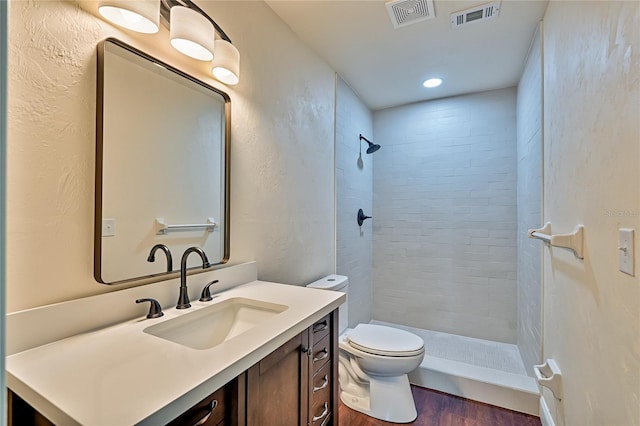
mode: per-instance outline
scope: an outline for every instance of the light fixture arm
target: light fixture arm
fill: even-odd
[[[182,6],[194,10],[202,15],[212,24],[220,38],[232,44],[232,41],[220,26],[205,12],[191,0],[160,0],[161,6],[160,14],[162,19],[161,20],[165,27],[169,28],[170,18],[170,9],[175,6]]]

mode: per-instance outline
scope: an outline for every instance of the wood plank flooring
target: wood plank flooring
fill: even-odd
[[[478,402],[421,387],[411,386],[418,413],[418,419],[409,425],[422,426],[541,426],[541,420],[537,417]],[[339,426],[390,426],[399,424],[377,420],[349,408],[341,402],[339,410]]]

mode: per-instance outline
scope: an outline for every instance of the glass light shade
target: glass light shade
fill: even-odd
[[[426,80],[423,82],[423,86],[427,88],[434,88],[440,86],[442,83],[442,79],[438,78],[433,78]]]
[[[208,19],[194,10],[180,6],[175,6],[170,9],[170,37],[172,46],[182,53],[194,59],[204,61],[209,61],[213,58],[215,34],[215,29]]]
[[[99,13],[107,20],[117,25],[137,32],[150,34],[159,32],[160,6],[160,0],[103,0],[99,2],[98,9]]]
[[[240,55],[238,49],[229,42],[225,40],[220,39],[216,41],[215,57],[212,64],[212,73],[216,79],[228,85],[236,85],[239,81],[239,67]]]

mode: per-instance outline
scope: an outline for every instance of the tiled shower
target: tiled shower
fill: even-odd
[[[374,260],[373,264],[374,318],[382,321],[397,322],[419,328],[515,344],[516,334],[516,89],[512,88],[391,108],[374,113],[374,136],[384,148],[375,156],[373,185],[374,203],[373,241]]]
[[[348,85],[338,77],[336,120],[337,246],[337,273],[350,276],[350,325],[373,320],[407,328],[423,336],[428,355],[523,375],[533,375],[531,366],[540,361],[541,309],[540,259],[542,246],[526,238],[526,229],[538,226],[541,219],[542,102],[540,44],[536,36],[519,86],[400,106],[370,113]],[[359,151],[359,133],[383,147],[370,156]],[[358,228],[355,215],[359,207],[373,217]]]

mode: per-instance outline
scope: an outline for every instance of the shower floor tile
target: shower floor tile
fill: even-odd
[[[409,331],[421,337],[425,341],[426,355],[497,370],[514,374],[527,375],[525,368],[518,349],[516,345],[479,339],[410,327],[403,325],[372,320],[371,324],[385,325]]]

